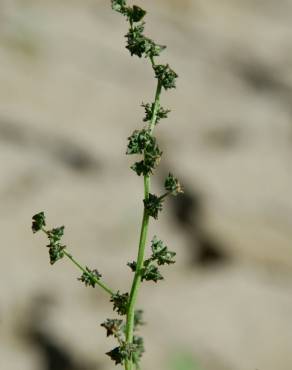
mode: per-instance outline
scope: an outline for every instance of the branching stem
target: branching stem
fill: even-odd
[[[143,337],[136,335],[136,329],[143,324],[142,315],[143,311],[135,309],[141,282],[145,280],[156,282],[163,279],[158,268],[162,265],[175,263],[173,259],[176,253],[168,250],[167,246],[155,236],[151,243],[152,256],[144,261],[150,217],[157,219],[164,200],[170,194],[175,196],[183,192],[182,188],[177,179],[170,172],[163,185],[166,192],[160,196],[150,193],[151,181],[150,177],[158,165],[162,154],[153,133],[155,127],[161,119],[167,118],[169,110],[160,106],[160,99],[162,88],[166,90],[175,88],[177,75],[175,71],[170,68],[168,64],[156,64],[155,60],[166,47],[157,43],[144,35],[145,23],[143,19],[147,12],[138,6],[128,6],[126,0],[111,0],[112,9],[125,16],[130,25],[128,32],[125,36],[127,40],[126,47],[132,56],[149,58],[150,63],[157,81],[154,102],[142,104],[145,110],[144,122],[148,122],[148,126],[140,130],[135,130],[129,138],[126,154],[140,154],[144,158],[130,167],[139,176],[144,175],[144,205],[137,257],[136,261],[127,264],[132,270],[134,274],[130,292],[121,293],[110,288],[104,283],[97,269],[91,270],[87,266],[83,267],[69,252],[61,240],[64,234],[64,226],[56,227],[49,230],[45,230],[46,220],[43,210],[32,217],[32,232],[44,231],[49,240],[49,256],[50,264],[53,265],[65,256],[83,273],[79,279],[86,286],[94,287],[97,285],[110,295],[110,300],[113,304],[113,310],[122,316],[126,316],[125,320],[107,319],[102,325],[107,331],[107,336],[113,335],[117,340],[119,345],[106,353],[117,365],[124,365],[126,370],[140,370],[140,362],[144,349]]]
[[[112,295],[114,294],[113,290],[111,289],[93,274],[90,274],[79,262],[74,259],[72,255],[65,250],[64,251],[64,255],[70,259],[73,263],[74,264],[84,273],[91,276],[91,277],[95,282],[98,285],[105,291],[109,294]]]

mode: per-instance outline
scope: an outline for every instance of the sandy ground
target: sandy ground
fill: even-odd
[[[176,266],[163,270],[166,280],[158,285],[144,284],[138,304],[145,308],[145,338],[147,351],[143,360],[143,370],[292,370],[292,173],[291,168],[292,146],[291,110],[292,88],[292,1],[208,0],[149,0],[140,3],[149,10],[147,26],[150,36],[169,46],[161,60],[171,63],[180,76],[177,90],[163,96],[163,104],[172,108],[171,116],[156,129],[164,154],[160,169],[165,173],[170,169],[180,177],[191,199],[182,208],[184,213],[192,200],[187,223],[175,217],[178,204],[168,202],[159,221],[151,224],[151,235],[158,234],[178,255]],[[155,81],[147,61],[131,58],[123,47],[126,25],[118,15],[112,13],[108,1],[78,0],[67,1],[1,0],[0,5],[0,157],[1,174],[0,191],[1,248],[0,291],[0,368],[4,370],[60,370],[113,369],[113,365],[103,354],[115,345],[110,339],[106,340],[99,324],[110,315],[110,305],[102,292],[83,288],[76,280],[78,273],[67,261],[50,268],[44,238],[32,235],[30,229],[31,216],[42,209],[46,211],[50,226],[66,224],[65,241],[74,255],[86,264],[99,269],[109,284],[123,291],[128,289],[132,275],[125,265],[135,257],[142,207],[142,182],[128,169],[132,161],[124,155],[127,136],[142,123],[143,111],[139,104],[152,100]],[[197,255],[207,244],[222,258],[202,260]],[[159,174],[152,182],[156,191],[162,188]],[[63,359],[55,363],[56,350]],[[190,364],[183,365],[183,358],[190,358]]]

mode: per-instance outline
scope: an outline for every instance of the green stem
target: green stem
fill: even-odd
[[[72,255],[65,250],[63,250],[64,255],[70,259],[82,272],[86,274],[91,276],[91,277],[95,282],[98,285],[104,290],[111,295],[115,294],[114,293],[112,289],[111,289],[103,283],[93,274],[90,274],[78,261],[74,259]],[[42,227],[42,231],[47,235],[49,235],[49,231]]]
[[[129,303],[127,312],[126,331],[126,343],[132,343],[133,341],[134,323],[135,307],[139,289],[141,284],[141,269],[143,268],[144,260],[144,256],[148,230],[149,224],[149,216],[144,208],[141,228],[137,260],[136,271],[134,276],[129,299]],[[157,116],[157,112],[159,108],[160,101],[160,97],[162,86],[160,81],[158,80],[155,96],[155,98],[152,116],[149,126],[150,131],[152,135],[155,125]],[[146,200],[149,196],[150,190],[150,175],[146,175],[144,178],[144,197]],[[125,360],[125,370],[132,370],[132,366],[133,364],[132,360]],[[151,60],[153,66],[154,64],[153,57]]]
[[[149,223],[149,217],[144,208],[143,217],[140,238],[138,254],[136,271],[134,277],[130,294],[128,310],[127,314],[126,333],[126,343],[132,343],[133,341],[134,322],[135,306],[137,298],[139,288],[141,284],[141,269],[143,265],[144,261],[144,254],[146,242]],[[126,361],[126,365],[125,370],[132,370],[132,361]]]
[[[71,254],[64,250],[64,255],[68,257],[82,272],[86,274],[90,274],[91,277],[95,282],[98,285],[109,294],[112,295],[115,293],[107,286],[102,282],[97,277],[92,274],[89,273],[79,262],[75,260]]]
[[[163,194],[163,195],[158,198],[161,200],[162,200],[171,194],[171,192],[169,191]]]

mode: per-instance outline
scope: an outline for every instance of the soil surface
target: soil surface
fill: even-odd
[[[171,65],[179,74],[177,89],[162,96],[163,105],[172,109],[167,121],[161,122],[156,132],[163,151],[161,165],[153,180],[153,189],[161,192],[164,176],[170,171],[177,175],[185,187],[185,195],[179,199],[167,200],[159,221],[152,222],[149,239],[155,234],[177,253],[177,264],[162,270],[166,280],[157,284],[145,283],[139,295],[139,306],[144,308],[147,325],[143,329],[146,348],[142,370],[292,370],[292,140],[292,2],[271,0],[149,0],[140,2],[148,11],[146,29],[150,37],[168,46],[161,59]],[[123,292],[129,288],[133,274],[125,264],[135,258],[143,205],[143,182],[129,168],[133,159],[125,156],[126,140],[133,130],[143,126],[141,102],[152,102],[155,86],[153,73],[147,60],[130,57],[125,47],[126,22],[111,11],[109,1],[87,0],[1,0],[0,5],[0,163],[2,178],[0,185],[1,254],[0,283],[0,369],[8,370],[111,370],[114,366],[104,354],[116,345],[99,326],[106,318],[114,316],[107,296],[100,290],[86,289],[77,280],[80,273],[66,260],[49,267],[45,237],[31,234],[31,216],[44,209],[49,226],[66,225],[64,241],[74,256],[86,265],[99,270],[108,284]]]

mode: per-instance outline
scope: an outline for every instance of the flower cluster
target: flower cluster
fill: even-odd
[[[155,76],[161,83],[165,90],[175,88],[176,86],[176,79],[178,76],[175,71],[174,71],[170,68],[168,64],[164,65],[157,65],[153,66],[154,72],[155,72]]]
[[[162,208],[163,198],[157,196],[157,195],[149,193],[149,197],[143,200],[145,209],[148,215],[154,218],[154,219],[158,219],[158,215],[161,210],[162,212]]]
[[[126,1],[127,0],[113,0],[111,1],[112,5],[112,9],[126,16],[130,22],[132,24],[136,22],[140,22],[146,14],[146,11],[138,6],[135,5],[132,7],[127,6]]]
[[[98,271],[97,269],[92,269],[94,270],[89,269],[86,265],[86,272],[83,272],[83,273],[80,278],[77,279],[79,280],[85,284],[85,286],[90,286],[94,288],[97,283],[97,279],[98,281],[102,276]]]
[[[101,324],[101,326],[105,328],[107,333],[107,336],[113,336],[117,338],[120,338],[121,330],[122,330],[123,320],[115,319],[107,319],[106,321]]]
[[[115,366],[119,364],[123,365],[126,360],[131,360],[132,356],[136,349],[136,346],[132,343],[122,342],[120,346],[116,347],[112,350],[106,353],[115,363]]]
[[[116,364],[123,364],[127,360],[132,360],[137,367],[144,351],[144,345],[143,338],[134,334],[133,341],[130,346],[126,341],[125,336],[125,331],[126,325],[124,321],[119,319],[108,319],[100,325],[105,328],[107,336],[111,336],[115,337],[118,341],[119,345],[110,351],[106,353]],[[134,314],[134,331],[136,332],[140,326],[144,324],[142,316],[143,314],[143,310],[136,310]]]
[[[135,130],[132,135],[128,138],[128,142],[129,141],[126,154],[142,154],[144,150],[148,150],[148,151],[156,145],[155,139],[153,137],[147,129],[144,129],[140,131],[139,130]]]
[[[183,193],[183,189],[179,182],[177,178],[175,178],[170,172],[168,176],[165,180],[164,186],[166,191],[175,196],[176,196],[179,194]]]
[[[159,266],[167,264],[167,265],[175,263],[174,258],[176,254],[175,252],[169,250],[167,246],[160,240],[155,236],[151,242],[151,247],[152,253],[151,257],[145,260],[142,267],[139,272],[141,276],[141,280],[152,281],[156,282],[164,279],[159,270],[158,267]],[[137,271],[137,264],[134,260],[133,262],[127,264],[134,273]]]
[[[171,174],[169,174],[165,181],[164,185],[165,189],[167,192],[161,196],[158,196],[154,194],[149,193],[149,196],[143,200],[145,209],[147,213],[149,216],[155,218],[153,219],[158,219],[158,215],[160,211],[162,211],[163,206],[163,202],[166,196],[171,195],[177,196],[179,194],[183,193],[183,190],[177,178],[176,178]]]
[[[154,41],[148,38],[143,35],[144,29],[144,24],[143,22],[131,28],[125,36],[127,40],[127,45],[126,47],[129,51],[132,56],[135,55],[141,58],[143,56],[148,57],[152,57],[159,56],[161,52],[165,49],[165,46],[159,45],[154,43]]]
[[[44,231],[47,236],[50,243],[46,246],[49,248],[49,252],[50,262],[52,265],[59,260],[63,258],[65,254],[64,250],[66,246],[61,244],[61,239],[64,233],[64,226],[59,227],[49,230],[45,230],[46,222],[44,212],[40,212],[32,217],[32,229],[33,233],[40,231]]]
[[[39,212],[39,213],[34,215],[32,218],[32,229],[33,233],[35,233],[41,230],[46,226],[46,222],[44,212]]]
[[[163,265],[167,264],[167,265],[175,263],[174,256],[175,258],[176,253],[172,251],[170,251],[166,245],[160,240],[155,236],[154,237],[151,242],[151,246],[152,254],[151,258],[152,260],[157,262],[158,265]]]
[[[146,11],[138,6],[135,5],[132,7],[126,5],[126,1],[120,0],[112,0],[112,8],[127,17],[130,24],[130,28],[128,32],[125,36],[127,40],[127,48],[132,56],[135,55],[140,58],[143,56],[152,58],[160,55],[160,54],[166,47],[162,45],[157,44],[151,39],[147,37],[143,34],[145,24],[142,20],[146,14]]]
[[[142,106],[145,110],[145,116],[143,119],[144,122],[151,121],[153,118],[154,114],[154,110],[155,106],[154,103],[150,104],[149,103],[145,104],[143,102]],[[161,119],[164,119],[168,117],[168,112],[169,114],[171,110],[163,108],[164,107],[160,106],[159,107],[156,113],[155,120],[155,124],[158,124]]]
[[[128,343],[124,341],[117,347],[116,347],[112,350],[106,353],[115,363],[116,365],[120,364],[122,365],[128,360],[132,361],[137,367],[139,363],[141,358],[144,351],[144,344],[143,339],[144,338],[135,336],[133,337],[133,341],[132,343]]]
[[[156,138],[150,134],[149,130],[144,129],[140,131],[135,130],[133,134],[128,138],[129,143],[127,149],[127,154],[143,154],[143,159],[140,161],[135,163],[130,167],[140,176],[142,173],[144,177],[151,174],[158,164],[160,160],[162,153],[157,145]]]
[[[128,293],[120,294],[119,291],[112,295],[110,301],[113,302],[113,310],[118,312],[117,313],[120,315],[125,315],[127,312],[129,298],[129,294]]]

